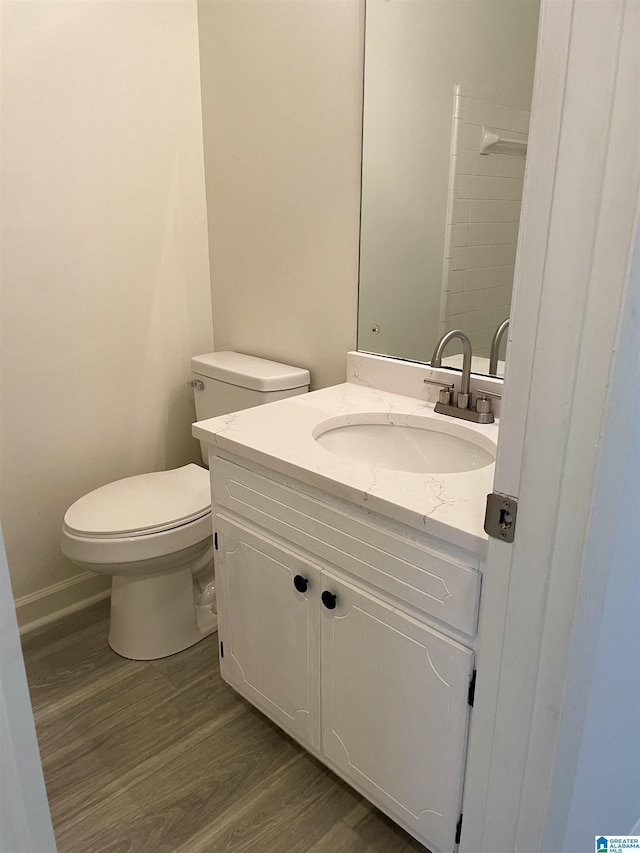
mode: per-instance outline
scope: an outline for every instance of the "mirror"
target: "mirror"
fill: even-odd
[[[449,330],[462,329],[472,341],[474,372],[488,373],[492,338],[509,315],[525,162],[539,14],[538,0],[366,0],[362,195],[358,333],[358,350],[428,363],[438,339]],[[454,340],[447,348],[442,365],[460,367],[462,358]],[[506,334],[501,335],[497,375],[503,375]]]

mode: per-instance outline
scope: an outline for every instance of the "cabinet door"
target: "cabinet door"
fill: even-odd
[[[216,580],[221,651],[221,674],[229,684],[297,738],[316,748],[320,745],[319,703],[319,608],[318,603],[320,570],[300,557],[259,534],[230,521],[223,516],[216,516],[219,549],[216,555]],[[293,583],[297,575],[307,581],[307,591],[299,591]]]
[[[321,626],[322,664],[322,743],[323,753],[377,802],[438,849],[451,852],[455,847],[455,831],[460,812],[468,717],[468,686],[473,667],[473,653],[405,614],[328,573],[323,573],[322,589],[336,595],[335,610],[322,607]]]

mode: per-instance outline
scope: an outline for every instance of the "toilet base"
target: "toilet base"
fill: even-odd
[[[151,576],[113,576],[112,580],[110,624],[108,642],[113,651],[125,658],[136,660],[151,660],[173,655],[195,644],[217,630],[217,615],[194,604],[194,581],[191,567],[183,567],[173,571]]]

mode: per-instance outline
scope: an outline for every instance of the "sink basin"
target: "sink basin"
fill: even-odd
[[[494,464],[496,449],[494,442],[479,432],[454,423],[449,423],[423,416],[372,413],[347,415],[322,421],[314,430],[313,436],[320,446],[332,453],[352,461],[380,468],[416,473],[438,474],[468,472]]]

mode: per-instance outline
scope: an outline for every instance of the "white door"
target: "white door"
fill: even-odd
[[[216,556],[216,578],[219,601],[219,629],[221,674],[226,681],[276,722],[302,741],[318,749],[320,745],[319,710],[319,569],[299,556],[259,534],[218,515],[215,524],[219,549]]]
[[[0,815],[0,850],[24,853],[55,853],[56,847],[48,804],[25,671],[2,533],[0,528]]]
[[[321,621],[322,661],[322,741],[324,754],[376,801],[442,851],[454,850],[456,827],[459,818],[468,718],[468,689],[473,667],[473,652],[397,610],[328,573],[323,573],[323,601]],[[330,595],[335,595],[335,609],[326,609],[334,603]]]
[[[542,0],[532,113],[496,469],[495,490],[520,500],[514,544],[489,540],[479,625],[478,686],[471,728],[465,790],[461,853],[562,850],[586,705],[582,686],[590,683],[606,581],[607,559],[589,562],[588,539],[589,527],[607,521],[600,532],[604,550],[616,528],[615,499],[595,507],[604,436],[610,431],[623,453],[630,437],[624,435],[634,391],[631,376],[637,361],[637,275],[631,275],[631,259],[636,239],[640,181],[638,88],[640,47],[640,5],[634,0]],[[613,379],[624,374],[629,364],[628,386],[617,390]],[[575,685],[570,678],[569,654],[575,654]],[[622,836],[631,830],[629,824],[607,830]],[[592,842],[600,827],[584,827]],[[608,788],[621,785],[614,773]],[[620,740],[634,735],[618,732]]]

